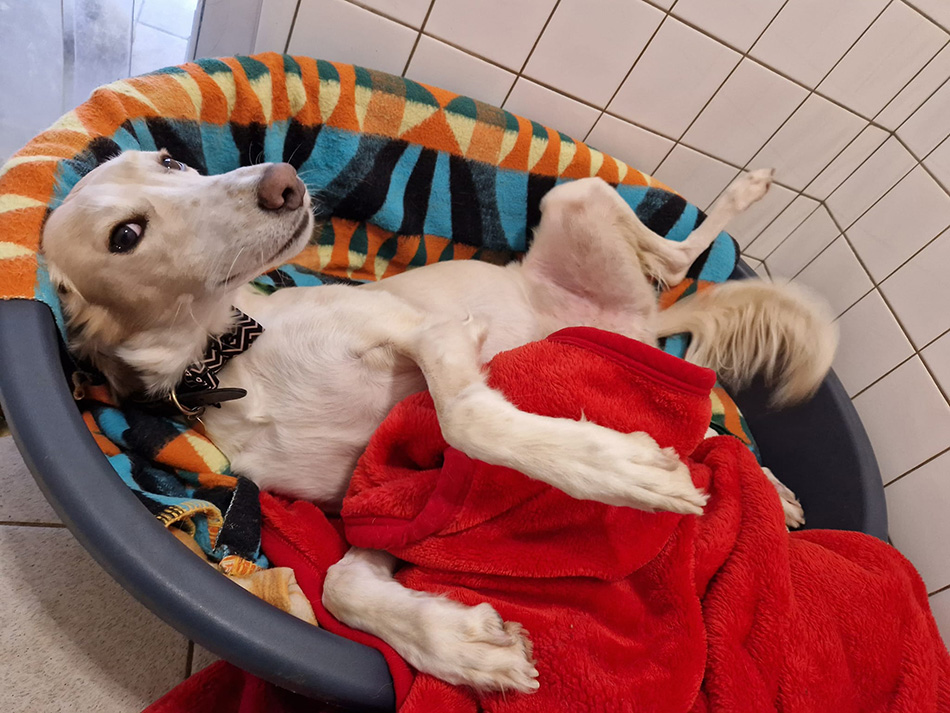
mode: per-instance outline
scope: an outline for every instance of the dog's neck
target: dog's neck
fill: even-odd
[[[134,321],[112,314],[110,310],[85,304],[77,309],[65,300],[71,347],[101,372],[119,399],[135,394],[151,398],[164,398],[178,383],[185,369],[202,358],[209,340],[228,331],[235,320],[232,305],[236,295],[228,293],[209,298],[186,300],[176,309],[169,309],[159,317],[143,325],[140,319]]]

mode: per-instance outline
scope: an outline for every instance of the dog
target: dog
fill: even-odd
[[[315,225],[313,201],[291,165],[263,164],[205,177],[164,152],[125,152],[91,170],[47,218],[41,246],[66,316],[70,350],[102,372],[118,398],[172,403],[185,415],[198,415],[208,399],[224,402],[202,414],[205,431],[238,471],[265,489],[314,501],[331,512],[339,508],[354,467],[375,429],[400,399],[428,387],[447,443],[474,458],[515,469],[578,498],[637,508],[700,514],[708,496],[696,489],[678,456],[643,433],[618,433],[591,423],[524,414],[487,386],[481,368],[494,354],[540,339],[563,327],[583,325],[605,329],[654,345],[660,337],[687,331],[693,333],[687,359],[717,370],[724,382],[738,388],[760,374],[774,385],[773,401],[779,405],[806,399],[830,369],[837,337],[827,308],[799,288],[747,280],[726,283],[658,311],[654,283],[675,285],[732,219],[762,197],[771,185],[772,171],[744,173],[716,200],[703,223],[681,243],[651,233],[614,189],[596,177],[560,184],[542,198],[540,223],[524,260],[504,267],[476,261],[442,262],[370,284],[288,288],[267,297],[245,286],[250,279],[292,258],[308,244]],[[323,604],[343,622],[383,638],[414,667],[451,683],[528,692],[539,687],[528,641],[516,623],[506,622],[487,604],[471,607],[402,587],[392,576],[397,564],[387,553],[353,549],[327,575]],[[207,374],[200,365],[215,343],[237,351],[217,374]],[[187,400],[187,379],[198,381],[197,402]],[[241,350],[242,334],[256,334],[251,347]]]

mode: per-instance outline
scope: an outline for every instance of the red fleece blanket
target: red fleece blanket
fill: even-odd
[[[694,482],[712,495],[703,517],[647,513],[574,500],[519,473],[471,460],[444,444],[429,394],[417,394],[400,404],[377,431],[356,472],[343,512],[347,538],[355,545],[388,549],[408,563],[396,576],[409,587],[442,593],[469,605],[489,601],[505,619],[521,622],[531,634],[541,687],[535,695],[478,694],[411,671],[379,642],[393,669],[400,712],[441,711],[656,711],[915,712],[950,711],[950,660],[930,612],[923,583],[909,562],[890,546],[862,534],[828,531],[787,534],[778,497],[741,441],[727,436],[702,441],[708,422],[712,374],[639,343],[592,329],[576,328],[498,356],[491,362],[490,383],[522,409],[545,415],[586,419],[621,431],[646,430],[663,446],[673,446],[690,466]],[[277,565],[293,565],[322,625],[344,634],[319,604],[323,573],[343,552],[343,538],[314,507],[265,497],[264,550]],[[247,686],[242,711],[285,710],[264,704],[262,689]],[[183,711],[191,708],[166,706],[153,711]]]

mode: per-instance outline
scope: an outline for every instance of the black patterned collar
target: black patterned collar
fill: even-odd
[[[232,306],[234,321],[229,331],[210,339],[201,360],[194,363],[185,370],[179,382],[168,396],[168,401],[187,417],[196,418],[202,414],[207,406],[220,407],[221,403],[241,398],[247,395],[246,390],[238,388],[220,388],[219,373],[232,358],[246,351],[263,332],[263,327],[255,320]]]

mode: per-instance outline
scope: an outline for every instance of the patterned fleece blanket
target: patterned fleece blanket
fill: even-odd
[[[262,162],[285,161],[295,166],[311,191],[329,210],[329,217],[294,263],[260,277],[255,284],[266,292],[292,285],[318,285],[328,280],[371,281],[446,259],[480,259],[503,263],[525,252],[543,194],[561,182],[596,175],[611,183],[651,229],[673,241],[683,240],[705,217],[668,187],[606,154],[550,128],[455,93],[360,67],[270,53],[255,56],[203,60],[105,86],[14,155],[0,170],[0,298],[41,300],[50,306],[62,331],[62,314],[39,250],[43,221],[83,175],[124,149],[165,150],[208,175]],[[102,387],[75,378],[75,394],[87,425],[117,473],[157,519],[187,535],[227,574],[245,575],[267,565],[260,552],[258,493],[253,483],[231,472],[226,458],[206,438],[184,424],[128,406],[117,408]],[[661,298],[669,303],[731,275],[739,255],[734,241],[724,232],[692,268],[685,282]],[[755,448],[739,410],[721,388],[713,393],[714,426]],[[666,351],[681,356],[688,342],[674,337],[666,342]]]

